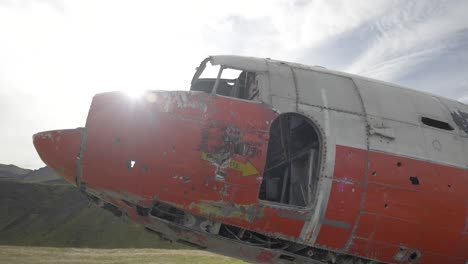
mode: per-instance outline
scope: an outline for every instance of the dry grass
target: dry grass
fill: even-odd
[[[234,259],[202,251],[194,250],[178,250],[156,249],[97,249],[75,248],[28,247],[12,246],[0,246],[0,264],[21,263],[27,264],[31,263],[48,263],[53,264],[58,263],[77,264],[94,263],[115,264],[138,263],[153,264],[172,263],[209,264],[214,263],[235,264],[240,264],[245,262]]]

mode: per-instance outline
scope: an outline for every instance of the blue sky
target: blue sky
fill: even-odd
[[[31,135],[39,131],[84,126],[91,99],[95,93],[116,90],[130,91],[152,89],[187,90],[195,67],[206,56],[212,54],[233,54],[272,58],[322,66],[395,83],[468,103],[468,4],[466,0],[430,0],[340,1],[336,0],[258,1],[142,1],[0,0],[0,163],[13,164],[28,168],[37,168],[43,166],[32,145]]]

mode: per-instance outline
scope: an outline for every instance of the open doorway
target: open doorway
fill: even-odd
[[[304,207],[308,205],[310,198],[315,191],[316,183],[318,176],[319,150],[320,146],[319,137],[315,127],[307,117],[296,113],[286,113],[278,116],[271,125],[266,164],[259,195],[259,199],[274,202],[296,206]]]

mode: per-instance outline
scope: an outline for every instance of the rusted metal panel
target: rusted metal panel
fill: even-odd
[[[323,143],[325,148],[323,157],[325,161],[323,172],[319,183],[316,201],[313,205],[308,221],[304,226],[302,237],[308,243],[319,243],[321,247],[329,247],[335,249],[342,249],[349,238],[359,211],[359,206],[361,201],[362,183],[366,166],[366,129],[365,118],[360,115],[307,105],[300,105],[299,110],[311,116],[323,132],[326,139]],[[322,223],[327,220],[345,222],[351,225],[349,229],[341,229],[331,226],[327,226]],[[353,153],[347,153],[347,147],[342,146],[353,146]],[[327,105],[328,99],[325,94],[324,101]],[[349,195],[358,199],[351,200]],[[343,219],[350,216],[352,220]],[[362,149],[357,153],[355,149]],[[328,166],[334,164],[333,168]],[[319,208],[323,208],[322,212]]]
[[[260,104],[203,94],[190,94],[155,92],[157,98],[154,103],[140,102],[133,105],[131,109],[122,106],[129,103],[118,94],[108,94],[97,96],[94,100],[87,123],[88,132],[83,162],[83,179],[88,185],[118,192],[127,192],[141,197],[141,203],[157,198],[193,213],[254,230],[294,239],[299,236],[304,220],[279,214],[278,209],[272,208],[252,207],[258,202],[258,191],[264,164],[266,144],[268,140],[268,128],[271,120],[276,116],[275,112]],[[113,153],[111,159],[100,158],[107,150]],[[135,161],[133,167],[129,167],[129,161]],[[122,122],[129,125],[124,128],[121,127]],[[92,161],[97,159],[102,161],[98,164]]]
[[[49,167],[60,175],[71,184],[76,184],[77,165],[77,161],[76,159],[80,151],[80,147],[83,130],[81,127],[76,129],[71,129],[48,131],[39,133],[34,135],[33,140],[35,148],[36,148],[41,159],[46,161]]]
[[[197,192],[203,193],[203,189],[220,187],[225,183],[216,183],[215,174],[216,169],[236,178],[243,185],[253,184],[257,182],[257,178],[262,169],[261,163],[265,153],[261,150],[268,137],[268,120],[274,119],[275,113],[259,104],[232,100],[200,93],[192,94],[185,92],[174,93],[155,92],[156,99],[155,103],[141,102],[133,104],[126,98],[118,94],[104,95],[95,98],[87,123],[88,132],[86,150],[91,155],[99,155],[109,150],[116,154],[108,162],[120,168],[125,168],[124,173],[146,173],[139,176],[146,184],[141,184],[145,197],[153,197],[164,184],[150,184],[157,189],[145,188],[152,179],[176,186],[186,181],[200,188]],[[241,177],[242,173],[232,165],[247,164],[249,162],[259,169],[252,177]],[[135,169],[127,169],[127,160],[135,160]],[[206,184],[200,181],[199,177],[189,177],[192,175],[206,175]],[[238,160],[236,164],[220,164],[227,159]],[[87,171],[86,162],[92,163],[92,157],[85,155],[84,167]],[[255,109],[265,109],[270,113],[256,111]],[[243,121],[247,114],[250,118],[248,122]],[[96,174],[84,171],[87,176]],[[118,169],[110,165],[108,170]],[[129,124],[122,128],[121,123]],[[131,109],[125,108],[130,103]],[[167,174],[166,178],[159,174]],[[221,190],[213,191],[218,194]],[[133,193],[140,193],[137,189]],[[213,181],[211,186],[209,181]]]
[[[348,253],[355,255],[365,255],[369,256],[373,259],[377,259],[384,262],[391,263],[406,263],[408,262],[396,261],[394,258],[396,254],[400,251],[400,247],[397,245],[386,243],[378,242],[360,238],[354,238]],[[408,258],[405,254],[405,260]]]
[[[468,203],[466,173],[465,169],[411,159],[384,153],[371,152],[369,159],[369,182],[364,210],[350,249],[350,253],[359,248],[356,244],[360,240],[356,238],[366,239],[366,245],[385,243],[393,246],[404,245],[410,248],[419,250],[424,256],[425,252],[442,254],[460,259],[468,257],[468,252],[460,248],[468,248],[468,244],[462,240],[466,223],[464,217]],[[437,237],[437,239],[430,239],[430,237]],[[410,179],[416,178],[417,182]],[[428,228],[431,232],[427,232]]]
[[[366,171],[367,151],[338,145],[336,151],[336,156],[335,161],[336,167],[334,173],[333,182],[326,212],[322,221],[322,226],[318,237],[316,243],[320,246],[342,251],[345,250],[346,243],[350,238],[354,226],[360,211],[361,199],[364,189],[364,180]],[[343,225],[333,225],[329,223],[338,222]]]
[[[305,219],[298,219],[296,210],[292,208],[280,208],[272,206],[261,205],[262,209],[262,216],[260,214],[252,226],[254,231],[262,231],[275,237],[282,237],[287,238],[292,240],[296,240],[299,236],[305,221]]]

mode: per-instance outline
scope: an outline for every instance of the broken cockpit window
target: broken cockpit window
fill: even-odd
[[[267,155],[267,159],[264,173],[259,195],[259,199],[269,201],[297,206],[305,207],[308,203],[315,189],[318,171],[319,153],[319,137],[310,120],[300,114],[292,113],[287,113],[279,116],[272,124],[270,130],[270,138]]]
[[[257,100],[259,92],[258,85],[258,81],[254,72],[245,71],[233,69],[218,65],[207,65],[207,59],[199,67],[192,81],[191,87],[190,91],[199,91],[247,100]]]

